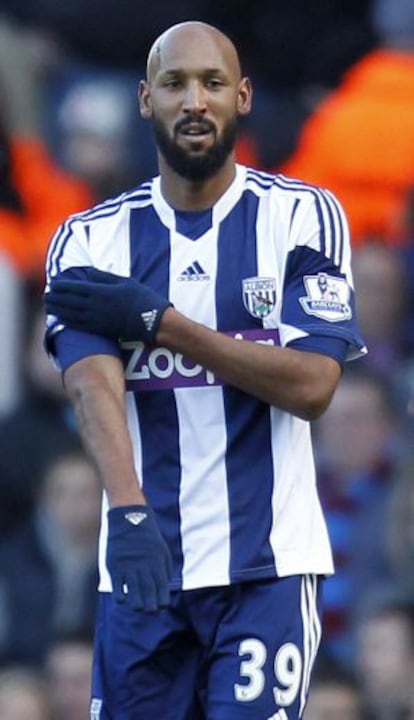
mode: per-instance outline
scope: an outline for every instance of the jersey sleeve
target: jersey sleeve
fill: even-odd
[[[87,281],[86,271],[92,264],[88,248],[88,226],[81,223],[75,215],[59,227],[51,241],[46,262],[46,294],[54,280],[61,277],[68,279],[81,280]],[[47,315],[46,320],[45,349],[62,372],[75,362],[85,357],[100,354],[107,354],[120,357],[120,351],[118,343],[108,338],[67,328],[54,315]]]
[[[334,196],[329,191],[316,189],[309,191],[310,197],[300,202],[291,226],[289,251],[285,268],[280,331],[282,344],[318,350],[323,354],[329,354],[329,340],[332,339],[333,357],[337,351],[339,339],[346,343],[345,361],[365,355],[367,351],[359,331],[355,309],[355,297],[351,266],[351,252],[348,225],[343,210]]]

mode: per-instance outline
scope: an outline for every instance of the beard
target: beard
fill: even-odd
[[[188,180],[202,182],[212,177],[222,167],[235,146],[238,128],[238,119],[235,115],[224,127],[220,137],[215,139],[214,143],[202,153],[197,155],[193,154],[179,146],[175,138],[178,131],[192,122],[198,122],[206,126],[206,130],[216,130],[210,122],[193,118],[189,118],[179,123],[175,129],[174,137],[170,137],[162,121],[158,118],[153,118],[153,131],[158,149],[171,169],[180,176]]]

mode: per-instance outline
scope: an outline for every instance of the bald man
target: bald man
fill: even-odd
[[[159,176],[114,199],[69,219],[52,238],[47,264],[48,348],[58,361],[79,420],[81,434],[99,470],[104,489],[100,555],[100,607],[97,621],[91,714],[92,720],[296,720],[302,716],[320,636],[321,577],[333,571],[330,547],[316,489],[309,423],[326,409],[340,376],[342,363],[365,352],[355,321],[348,232],[342,209],[329,192],[237,165],[233,153],[239,118],[250,112],[252,91],[231,41],[218,30],[197,21],[169,28],[149,51],[147,77],[139,85],[140,112],[153,123],[159,162]]]

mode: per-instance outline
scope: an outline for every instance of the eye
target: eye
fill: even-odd
[[[170,89],[176,89],[180,87],[181,83],[179,79],[175,78],[170,78],[163,83],[164,87],[166,87]]]
[[[223,84],[223,83],[220,79],[216,78],[210,78],[206,80],[206,85],[208,88],[215,89],[219,89]]]

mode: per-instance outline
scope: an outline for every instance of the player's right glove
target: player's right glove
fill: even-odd
[[[61,322],[72,328],[118,339],[135,341],[139,340],[154,345],[157,332],[163,315],[166,309],[171,306],[171,302],[148,286],[133,278],[120,276],[91,267],[86,269],[86,279],[82,281],[59,277],[51,283],[50,290],[45,296],[45,303],[47,312],[58,317]]]
[[[112,508],[108,510],[108,536],[106,561],[112,582],[116,600],[121,603],[126,602],[134,609],[152,612],[168,605],[170,600],[168,585],[172,569],[172,561],[168,547],[159,530],[152,509],[146,505],[132,505]]]

